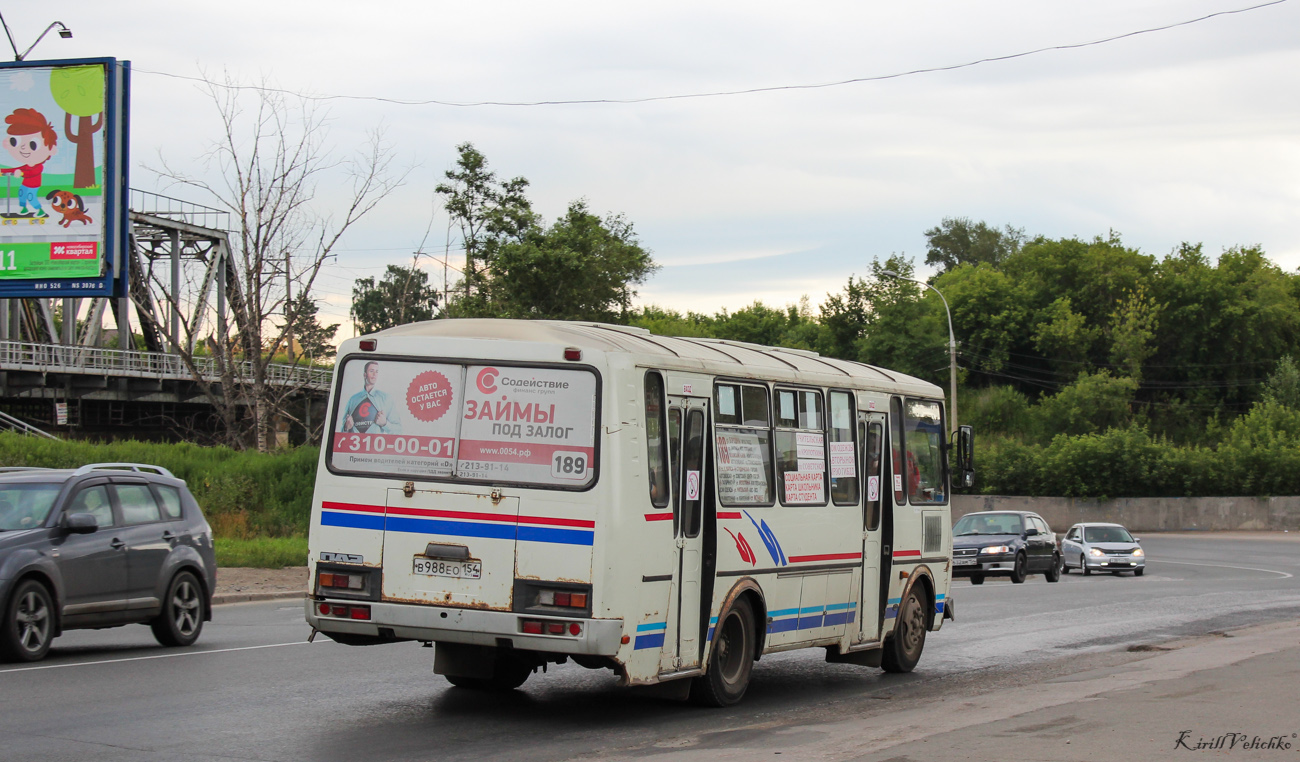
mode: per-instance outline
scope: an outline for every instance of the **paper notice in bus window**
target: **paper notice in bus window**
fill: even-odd
[[[460,366],[381,360],[349,359],[343,369],[330,445],[330,463],[334,469],[347,472],[389,473],[416,476],[445,477],[452,476],[456,443],[457,412],[462,398],[463,370]]]
[[[876,476],[869,476],[867,480],[867,499],[870,503],[880,499],[880,477]]]
[[[467,367],[456,476],[461,478],[539,484],[580,485],[590,482],[594,475],[596,395],[595,374],[581,370],[474,365]]]
[[[903,488],[903,483],[901,475],[896,474],[894,477],[894,490],[897,492],[902,492]]]
[[[821,471],[811,472],[800,471],[784,473],[785,503],[795,504],[820,503],[824,501],[824,479]]]
[[[716,439],[718,454],[717,472],[720,497],[724,504],[754,504],[770,502],[767,477],[767,464],[762,453],[766,446],[759,434],[737,433],[717,434]]]
[[[697,500],[700,496],[700,472],[697,470],[687,470],[686,475],[685,500]]]
[[[798,472],[816,472],[820,473],[824,471],[824,461],[819,459],[799,459],[797,462]]]
[[[856,461],[854,443],[850,442],[830,442],[831,478],[851,478],[856,476]]]
[[[820,433],[814,433],[798,432],[796,436],[797,458],[802,459],[824,459],[824,435]]]

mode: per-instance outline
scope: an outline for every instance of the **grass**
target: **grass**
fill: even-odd
[[[261,537],[248,539],[216,538],[214,545],[218,567],[282,568],[288,566],[305,566],[307,562],[307,537]]]

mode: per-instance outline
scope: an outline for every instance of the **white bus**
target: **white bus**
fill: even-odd
[[[441,320],[403,326],[342,343],[312,506],[307,621],[317,631],[350,646],[412,641],[435,643],[434,670],[459,687],[513,689],[550,662],[612,669],[625,686],[674,681],[700,703],[727,706],[743,697],[754,663],[764,654],[805,647],[825,647],[828,660],[909,672],[920,658],[926,635],[952,616],[948,448],[942,389],[912,377],[815,353],[721,340],[661,337],[633,327],[547,321]],[[962,426],[956,457],[960,479],[970,480],[970,431]]]

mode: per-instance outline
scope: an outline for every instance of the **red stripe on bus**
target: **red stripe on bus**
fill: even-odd
[[[646,521],[657,521],[670,520],[674,517],[672,513],[657,513],[653,514],[645,514],[644,517]]]
[[[392,514],[486,521],[533,524],[587,528],[595,528],[595,521],[562,518],[531,516],[515,516],[485,513],[452,511],[399,507],[389,507],[386,512]],[[354,504],[323,502],[322,507],[328,510],[349,510],[376,513],[385,513],[385,507]]]
[[[902,551],[896,551],[892,554],[894,558],[911,557],[917,557],[921,556],[921,550],[904,550]]]
[[[742,512],[718,512],[716,515],[718,519],[737,519],[742,518]]]
[[[372,513],[385,513],[385,507],[379,506],[322,501],[322,508],[326,510],[337,510],[358,511]]]
[[[823,554],[814,555],[794,556],[789,556],[787,560],[792,563],[820,561],[845,560],[859,560],[863,555],[859,552],[853,553]]]

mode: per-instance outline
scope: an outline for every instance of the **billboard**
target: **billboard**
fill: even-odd
[[[109,58],[51,61],[0,63],[0,297],[125,296],[129,214],[127,198],[127,121],[130,64]]]

